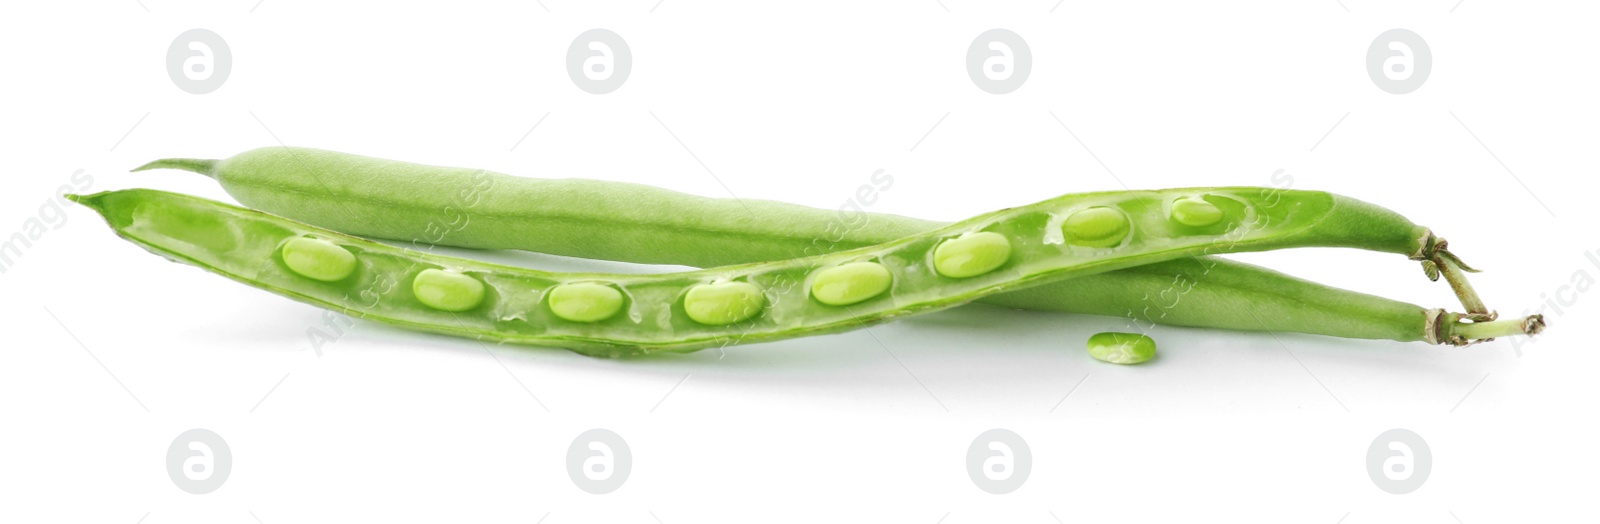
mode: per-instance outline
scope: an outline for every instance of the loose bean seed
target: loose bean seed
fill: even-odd
[[[871,262],[854,262],[822,270],[817,273],[813,282],[811,295],[820,303],[835,306],[842,306],[854,304],[879,296],[890,288],[893,278],[888,269],[879,264]]]
[[[728,325],[749,319],[760,313],[765,301],[761,288],[748,282],[717,282],[695,286],[688,291],[684,300],[684,307],[689,318],[699,323],[709,325]]]
[[[1156,345],[1153,339],[1145,335],[1128,333],[1105,332],[1092,335],[1089,339],[1087,345],[1089,354],[1095,359],[1116,364],[1136,364],[1148,361],[1156,355]]]
[[[485,285],[474,277],[457,272],[437,269],[426,269],[419,273],[413,281],[412,290],[418,301],[432,308],[444,311],[459,312],[474,309],[482,303],[486,294]]]
[[[1130,230],[1130,221],[1125,214],[1109,207],[1092,207],[1075,212],[1067,218],[1063,225],[1063,231],[1070,242],[1077,245],[1089,247],[1113,247],[1122,243]]]
[[[1171,212],[1171,219],[1180,224],[1192,227],[1202,227],[1214,225],[1222,220],[1224,213],[1220,208],[1200,197],[1192,196],[1185,196],[1173,202]]]
[[[621,292],[612,286],[598,283],[570,283],[557,286],[550,291],[548,301],[552,313],[565,320],[576,322],[596,322],[613,317],[622,309],[624,298]]]
[[[1009,240],[1003,235],[993,232],[976,232],[945,241],[936,248],[934,254],[934,267],[937,273],[943,276],[954,278],[970,278],[991,272],[1003,265],[1011,258],[1012,250]]]
[[[344,279],[354,272],[357,262],[355,255],[336,244],[325,240],[307,237],[295,237],[284,242],[280,250],[281,259],[288,268],[295,273],[308,278],[325,282],[336,282]]]

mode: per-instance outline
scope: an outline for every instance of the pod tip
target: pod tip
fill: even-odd
[[[210,159],[167,158],[155,160],[133,169],[130,171],[135,172],[157,169],[176,169],[194,172],[211,177],[215,176],[213,172],[218,160]]]
[[[99,197],[107,193],[105,192],[90,194],[78,194],[72,193],[64,194],[63,197],[68,200],[77,204],[92,208],[96,208],[99,203]]]

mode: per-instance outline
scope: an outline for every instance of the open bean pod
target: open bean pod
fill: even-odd
[[[119,235],[169,259],[195,265],[258,288],[331,309],[411,328],[505,342],[564,347],[590,355],[615,356],[657,351],[687,351],[734,343],[780,339],[852,329],[897,316],[951,307],[994,293],[1049,281],[1204,254],[1316,246],[1362,248],[1409,255],[1423,248],[1432,237],[1428,230],[1382,208],[1327,193],[1246,188],[1205,188],[1076,194],[992,213],[889,243],[808,258],[654,275],[552,273],[416,252],[351,237],[266,214],[195,197],[152,190],[125,190],[71,198],[100,212]]]

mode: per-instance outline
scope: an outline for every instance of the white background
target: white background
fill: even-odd
[[[50,225],[0,277],[0,521],[237,522],[457,521],[462,522],[1039,522],[1193,520],[1351,523],[1593,521],[1596,459],[1594,311],[1593,266],[1597,121],[1595,5],[1577,2],[1432,1],[1180,2],[701,2],[368,2],[122,0],[86,3],[39,2],[1,6],[0,235],[28,234],[30,218]],[[533,176],[630,180],[715,197],[769,198],[833,209],[882,168],[896,181],[869,210],[949,220],[1076,191],[1204,185],[1267,185],[1281,168],[1297,188],[1328,190],[1383,204],[1435,228],[1474,266],[1480,294],[1508,316],[1553,303],[1548,334],[1516,348],[1507,340],[1466,348],[1160,327],[1161,357],[1143,366],[1117,367],[1091,360],[1082,349],[1088,334],[1126,327],[1123,320],[967,307],[844,334],[645,360],[597,360],[556,349],[496,347],[360,322],[318,356],[305,332],[324,323],[322,311],[154,257],[118,239],[84,208],[56,213],[53,194],[79,169],[94,177],[89,191],[150,187],[230,200],[210,179],[174,171],[127,173],[155,157],[216,157],[282,143]],[[1399,257],[1335,250],[1305,250],[1239,257],[1308,278],[1434,307],[1454,304],[1448,289]],[[566,76],[565,52],[575,35],[598,26],[622,34],[635,57],[630,79],[612,94],[585,94]],[[963,66],[973,37],[996,26],[1018,32],[1033,50],[1033,74],[1017,92],[998,96],[976,89]],[[576,435],[597,426],[622,434],[635,456],[631,477],[610,495],[583,493],[567,478],[565,451]],[[1034,453],[1032,476],[1009,495],[985,494],[966,476],[965,453],[974,436],[996,426],[1020,433]],[[1433,50],[1433,73],[1418,91],[1399,96],[1379,90],[1364,69],[1367,46],[1388,28],[1416,30]],[[165,51],[179,33],[198,26],[222,34],[232,51],[233,72],[217,92],[194,96],[166,76]],[[188,428],[215,430],[229,444],[234,468],[220,490],[196,496],[177,489],[165,470],[167,446]],[[1366,474],[1367,448],[1381,431],[1399,427],[1420,433],[1433,453],[1431,476],[1406,496],[1382,492]],[[475,254],[553,270],[632,267],[531,255]]]

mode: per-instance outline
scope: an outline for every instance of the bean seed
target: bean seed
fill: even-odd
[[[684,307],[689,318],[699,323],[707,325],[727,325],[750,319],[761,312],[765,299],[759,286],[746,282],[716,282],[696,286],[690,289],[685,296]]]
[[[336,282],[345,279],[355,271],[357,263],[356,257],[351,252],[329,241],[308,237],[294,237],[284,242],[280,250],[280,255],[283,262],[291,271],[302,276],[324,282]]]
[[[412,290],[418,301],[429,307],[443,311],[456,312],[468,311],[477,307],[484,301],[486,293],[485,285],[476,278],[459,272],[436,269],[426,269],[419,273],[413,281]]]
[[[1120,211],[1109,207],[1092,207],[1075,212],[1067,218],[1062,227],[1066,237],[1073,244],[1089,247],[1112,247],[1121,244],[1128,234],[1131,226],[1128,217]]]
[[[880,264],[869,262],[853,262],[818,271],[813,281],[812,296],[820,303],[835,306],[842,306],[854,304],[879,296],[888,290],[893,282],[893,278],[889,270]]]
[[[941,275],[953,278],[970,278],[991,272],[1005,264],[1011,258],[1012,248],[1006,237],[998,233],[985,231],[969,234],[942,242],[935,250],[933,259],[936,272]]]
[[[1202,227],[1214,225],[1222,220],[1224,213],[1220,208],[1200,197],[1192,196],[1185,196],[1173,202],[1171,212],[1171,219],[1180,224],[1192,227]]]
[[[1087,345],[1089,354],[1095,359],[1116,364],[1136,364],[1148,361],[1156,355],[1156,345],[1154,340],[1147,336],[1139,334],[1110,332],[1103,332],[1090,336]]]
[[[571,283],[559,285],[549,292],[548,303],[553,314],[560,318],[575,322],[596,322],[614,317],[622,308],[625,300],[621,292],[612,286],[598,283]]]

